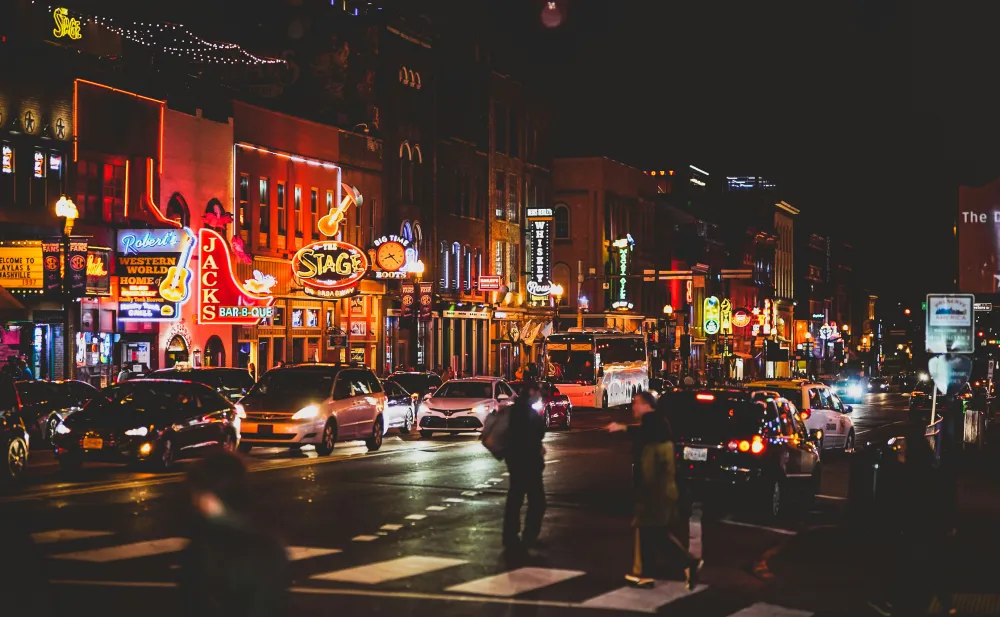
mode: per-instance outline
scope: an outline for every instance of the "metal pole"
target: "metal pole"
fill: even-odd
[[[936,405],[937,391],[936,382],[933,387],[932,400],[932,404],[930,420],[930,426],[933,426],[935,422],[936,410]]]
[[[70,272],[69,254],[70,246],[70,238],[68,230],[64,227],[63,237],[62,268],[63,277],[62,281],[64,308],[63,340],[64,338],[63,379],[68,380],[74,379],[71,373],[74,351],[75,340],[71,332],[71,313],[73,306],[71,297],[69,280]]]
[[[577,328],[583,328],[583,308],[580,299],[582,295],[584,278],[582,260],[578,260],[578,296],[576,304],[577,304]]]

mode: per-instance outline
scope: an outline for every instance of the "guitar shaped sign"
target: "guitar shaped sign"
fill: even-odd
[[[340,227],[346,218],[346,213],[347,209],[352,203],[359,207],[361,206],[363,201],[362,194],[357,189],[346,184],[342,184],[343,196],[341,201],[337,208],[333,209],[326,215],[319,220],[317,226],[319,231],[326,236],[331,237],[336,236],[340,229]]]
[[[188,267],[191,251],[194,244],[194,237],[187,233],[187,241],[176,265],[169,267],[164,278],[160,283],[159,288],[160,295],[167,301],[175,303],[182,303],[188,298],[192,273]]]

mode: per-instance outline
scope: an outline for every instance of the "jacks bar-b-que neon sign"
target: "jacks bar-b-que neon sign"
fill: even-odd
[[[198,323],[203,324],[224,324],[252,326],[273,315],[274,297],[268,293],[275,282],[274,277],[255,272],[255,278],[242,286],[234,276],[231,254],[227,242],[219,233],[202,227],[198,236],[199,256],[198,273],[199,277],[198,310]],[[249,291],[247,287],[253,287],[256,293]]]

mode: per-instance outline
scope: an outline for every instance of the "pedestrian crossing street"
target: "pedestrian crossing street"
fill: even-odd
[[[460,602],[518,604],[576,609],[593,614],[690,614],[711,617],[813,617],[813,612],[758,602],[748,602],[736,609],[728,599],[720,613],[707,610],[713,603],[707,599],[714,594],[708,585],[700,585],[690,592],[681,581],[657,581],[653,589],[639,589],[579,570],[531,566],[511,568],[500,572],[486,573],[496,567],[453,556],[431,555],[405,555],[388,559],[365,561],[361,551],[332,547],[290,546],[286,549],[292,566],[293,592],[362,595]],[[160,587],[175,580],[177,555],[187,545],[187,538],[173,537],[134,542],[118,542],[113,532],[93,530],[61,529],[37,532],[31,536],[55,566],[51,569],[55,583],[118,586],[122,585]]]

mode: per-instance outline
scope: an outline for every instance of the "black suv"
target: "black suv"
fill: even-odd
[[[809,435],[793,404],[782,398],[755,399],[746,393],[732,390],[666,391],[661,397],[674,433],[677,477],[679,484],[697,494],[719,492],[755,501],[763,505],[771,515],[778,516],[787,508],[789,492],[800,491],[812,498],[819,488],[820,474],[819,434]]]
[[[161,369],[148,374],[142,378],[182,380],[205,384],[214,389],[226,399],[234,403],[238,401],[251,390],[255,382],[246,369],[218,367],[204,367],[202,368],[183,368]]]

